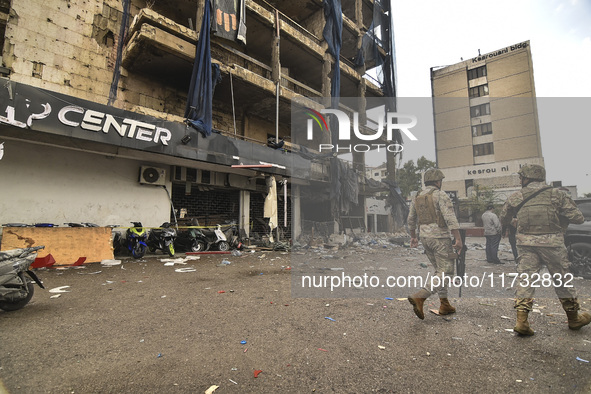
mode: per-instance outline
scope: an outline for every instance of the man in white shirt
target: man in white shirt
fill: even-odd
[[[494,207],[492,204],[487,207],[487,211],[482,214],[482,218],[484,229],[484,234],[486,238],[486,258],[488,263],[497,264],[504,264],[498,257],[498,251],[499,245],[502,235],[502,227],[498,217],[493,211]]]

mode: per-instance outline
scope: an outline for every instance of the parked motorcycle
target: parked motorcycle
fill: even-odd
[[[31,299],[34,293],[34,288],[33,281],[44,290],[44,287],[41,281],[33,271],[29,270],[30,265],[33,263],[36,257],[36,252],[44,248],[44,246],[36,246],[38,247],[23,248],[0,252],[0,309],[7,311],[14,311],[23,308]],[[23,274],[27,273],[28,277]]]
[[[205,241],[205,236],[201,230],[193,227],[194,228],[187,228],[182,231],[179,231],[175,240],[175,247],[180,250],[183,250],[193,252],[200,252],[206,250],[207,244]],[[199,222],[195,219],[191,222],[191,226],[199,226]]]
[[[170,256],[174,256],[175,252],[174,243],[176,236],[176,230],[172,228],[170,223],[166,222],[161,225],[161,227],[156,229],[152,229],[150,232],[146,243],[150,252],[153,253],[159,249],[166,253]]]
[[[222,225],[217,224],[217,228],[213,229],[203,229],[201,239],[206,243],[206,250],[216,249],[220,251],[227,251],[231,248],[241,248],[242,246],[238,236],[238,230],[235,220],[226,225],[229,227],[224,231],[222,231]]]
[[[148,247],[146,242],[148,237],[148,232],[143,226],[141,222],[130,222],[134,225],[126,231],[124,239],[119,232],[115,232],[113,236],[113,249],[115,255],[121,254],[122,250],[127,249],[131,252],[132,256],[137,259],[142,258],[145,254]]]
[[[100,227],[96,224],[92,223],[86,223],[88,222],[83,223],[67,222],[68,223],[63,223],[69,227],[73,227],[77,228],[82,227]]]

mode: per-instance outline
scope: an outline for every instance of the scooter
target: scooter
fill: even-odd
[[[153,253],[158,249],[159,249],[166,253],[171,257],[175,254],[174,242],[176,237],[176,230],[172,228],[170,223],[164,222],[159,229],[152,229],[150,232],[146,243],[150,252]]]
[[[206,250],[207,244],[205,240],[205,236],[202,231],[197,228],[191,227],[181,231],[179,231],[175,240],[175,247],[178,249],[193,252],[200,252]],[[191,226],[199,226],[198,220],[194,219],[191,224]]]
[[[33,281],[44,290],[43,284],[34,272],[29,269],[36,257],[36,252],[44,248],[44,246],[36,246],[38,247],[23,248],[0,252],[0,309],[7,311],[14,311],[23,308],[31,299],[34,293],[34,288]],[[25,277],[25,273],[30,277]]]
[[[229,251],[230,247],[226,233],[233,234],[233,228],[234,224],[233,223],[225,233],[221,230],[222,226],[218,224],[216,229],[204,229],[201,233],[200,238],[206,245],[206,250],[216,249],[220,251]]]
[[[144,256],[148,247],[146,242],[148,237],[148,232],[143,226],[141,222],[130,222],[134,225],[126,231],[124,239],[118,231],[113,234],[113,250],[115,255],[120,254],[124,248],[129,250],[134,258],[138,259]]]

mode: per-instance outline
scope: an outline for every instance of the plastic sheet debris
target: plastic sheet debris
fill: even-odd
[[[173,266],[176,264],[187,264],[185,259],[183,258],[178,258],[174,259],[160,259],[161,262],[165,263],[164,266]]]
[[[245,340],[240,341],[241,344],[245,344],[248,342]]]
[[[106,266],[114,266],[121,265],[121,260],[110,259],[106,259],[101,261],[101,265]]]
[[[258,378],[259,374],[263,372],[262,370],[255,370],[254,373],[254,378]]]
[[[68,290],[64,290],[71,287],[69,286],[61,286],[49,290],[50,293],[64,293],[71,292]]]
[[[387,348],[385,346],[379,345],[378,344],[378,348],[381,350],[385,350]]]
[[[207,394],[211,394],[215,392],[219,386],[215,385],[210,386],[204,393]]]
[[[60,294],[56,294],[52,296],[50,296],[50,299],[57,298],[58,298],[62,295]]]
[[[231,253],[232,257],[233,256],[239,257],[242,256],[242,252],[241,252],[238,250],[232,250]]]
[[[335,322],[333,321],[337,321],[336,320],[330,317],[325,317],[325,319]]]
[[[576,360],[582,362],[589,363],[590,361],[583,359],[579,357],[576,357]]]
[[[229,379],[229,381],[236,385],[238,384],[238,383],[231,379]]]
[[[196,268],[192,267],[186,267],[184,268],[179,268],[175,269],[175,272],[182,273],[195,272],[197,271]]]

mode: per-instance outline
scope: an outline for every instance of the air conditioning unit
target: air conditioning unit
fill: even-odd
[[[166,170],[161,168],[154,167],[148,166],[140,166],[139,182],[142,184],[146,184],[162,186],[165,185],[166,175]]]

